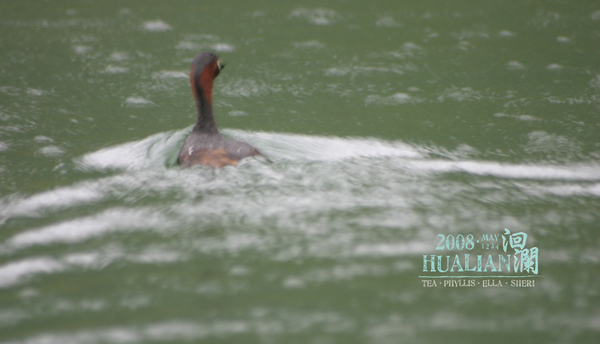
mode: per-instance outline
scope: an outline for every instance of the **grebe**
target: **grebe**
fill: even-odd
[[[262,155],[259,151],[249,144],[225,138],[218,132],[213,115],[212,104],[212,89],[214,80],[225,66],[214,53],[206,52],[197,55],[193,60],[190,73],[190,83],[197,110],[197,119],[194,127],[187,137],[179,153],[177,163],[183,167],[190,167],[196,165],[202,165],[214,167],[223,167],[229,165],[236,165],[242,158]]]

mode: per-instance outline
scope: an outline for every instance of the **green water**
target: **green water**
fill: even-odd
[[[319,1],[220,1],[212,3],[185,1],[6,1],[0,2],[0,343],[483,343],[597,343],[600,333],[600,117],[600,5],[593,1],[534,1]],[[194,121],[194,107],[187,77],[192,57],[204,50],[214,51],[228,64],[214,85],[216,123],[225,135],[251,143],[273,161],[245,160],[238,167],[179,169],[174,164],[179,147]],[[527,248],[539,248],[538,272],[423,272],[423,256],[470,256],[504,254],[501,238],[505,230],[527,233]],[[499,235],[490,251],[473,242],[474,249],[435,250],[443,237]],[[473,287],[443,287],[450,280],[475,281]],[[512,287],[510,280],[534,281],[532,287]],[[465,279],[422,277],[418,276],[467,275]],[[483,287],[490,281],[504,286]]]

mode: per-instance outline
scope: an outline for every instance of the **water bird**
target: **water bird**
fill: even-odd
[[[225,66],[217,56],[210,52],[204,52],[199,54],[193,59],[189,79],[197,110],[197,120],[192,130],[188,135],[178,155],[177,164],[182,167],[190,167],[196,165],[201,165],[219,168],[230,165],[235,165],[243,158],[262,155],[257,149],[246,143],[226,138],[219,133],[213,116],[212,99],[213,82]]]

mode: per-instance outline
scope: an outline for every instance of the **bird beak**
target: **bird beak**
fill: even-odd
[[[219,69],[219,71],[222,70],[225,66],[225,65],[220,59],[217,61],[217,65]]]

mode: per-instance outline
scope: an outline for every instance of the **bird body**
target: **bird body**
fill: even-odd
[[[178,155],[178,164],[182,167],[190,167],[196,165],[201,165],[215,167],[223,167],[229,165],[235,165],[243,158],[262,155],[257,149],[246,143],[226,138],[219,133],[214,119],[212,107],[212,91],[214,79],[218,76],[224,66],[214,53],[205,52],[197,55],[193,60],[190,75],[190,82],[197,109],[197,120],[192,130],[188,135]]]

